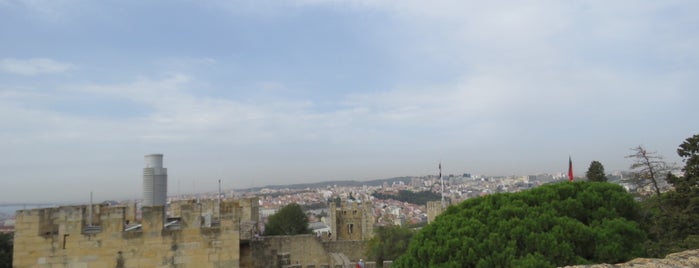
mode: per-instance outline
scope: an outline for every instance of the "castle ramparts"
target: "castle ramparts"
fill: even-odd
[[[119,268],[138,267],[240,267],[240,242],[250,240],[255,229],[257,217],[257,199],[245,200],[224,200],[217,204],[216,214],[208,214],[206,202],[184,201],[176,202],[177,212],[168,217],[163,206],[142,207],[140,220],[136,221],[135,209],[128,206],[87,205],[25,210],[17,211],[14,246],[13,267],[115,267]]]

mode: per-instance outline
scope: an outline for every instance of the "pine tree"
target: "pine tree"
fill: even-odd
[[[592,161],[587,172],[586,173],[586,177],[587,177],[589,181],[604,182],[606,182],[608,179],[605,174],[604,168],[602,164],[598,161]]]

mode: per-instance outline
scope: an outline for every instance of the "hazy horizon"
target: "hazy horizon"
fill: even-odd
[[[566,172],[569,154],[580,177],[594,159],[601,162],[607,171],[628,170],[630,149],[640,144],[681,165],[675,149],[683,140],[699,132],[696,124],[699,75],[699,1],[606,1],[560,2],[301,0],[277,1],[172,1],[0,0],[0,202],[60,202],[82,200],[91,190],[107,200],[141,195],[143,155],[162,152],[169,177],[169,192],[216,190],[218,178],[226,189],[335,180],[367,180],[435,173],[440,161],[446,174],[521,175]]]

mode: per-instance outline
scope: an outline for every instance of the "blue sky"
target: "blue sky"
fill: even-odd
[[[131,199],[140,195],[144,154],[164,153],[172,194],[216,189],[218,179],[228,188],[346,179],[365,180],[399,176],[434,174],[440,160],[447,174],[523,175],[566,171],[568,154],[572,155],[577,175],[583,175],[592,159],[601,161],[608,172],[628,169],[630,148],[641,145],[681,164],[674,151],[683,140],[699,132],[695,104],[699,97],[699,3],[695,1],[348,1],[319,0],[263,1],[152,1],[0,0],[0,202],[76,202],[88,199],[90,190],[100,199]]]

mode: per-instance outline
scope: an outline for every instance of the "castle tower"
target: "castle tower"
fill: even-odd
[[[165,206],[167,198],[167,169],[163,167],[163,154],[151,154],[149,155],[145,155],[145,162],[146,166],[143,170],[143,206]]]
[[[372,206],[370,202],[364,202],[360,203],[354,202],[349,203],[343,202],[338,208],[334,202],[330,202],[331,229],[332,235],[331,240],[335,241],[368,240],[373,237],[373,228],[374,220]]]

